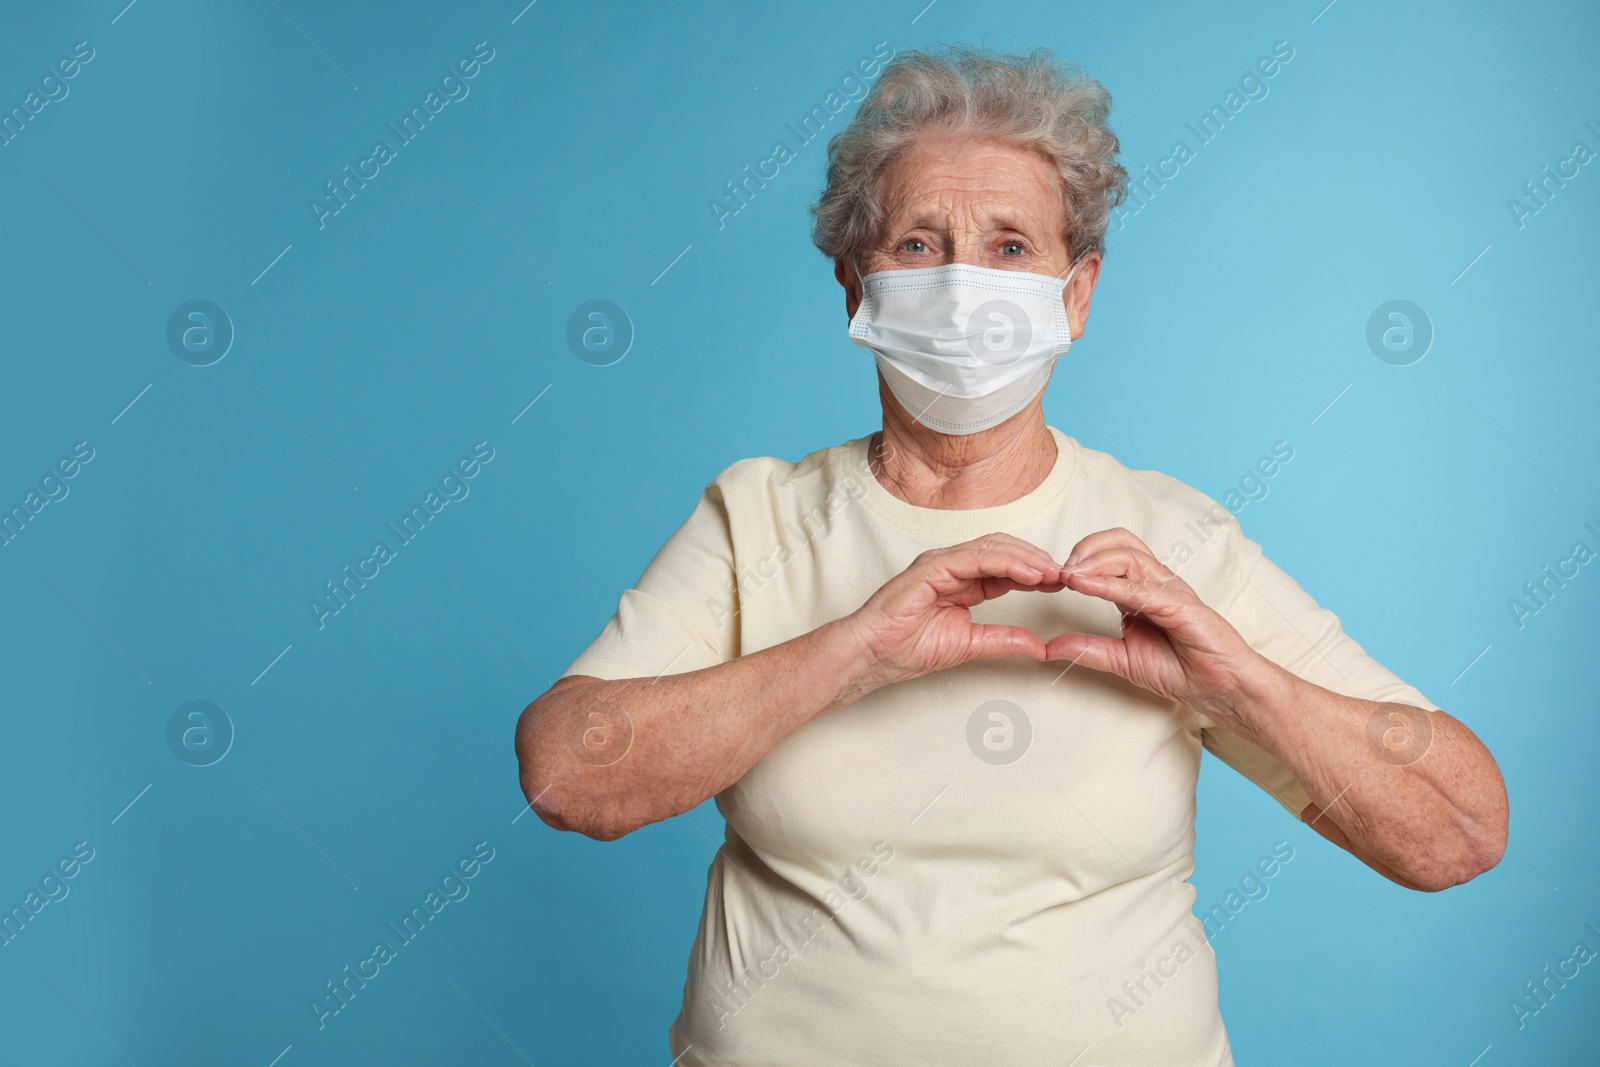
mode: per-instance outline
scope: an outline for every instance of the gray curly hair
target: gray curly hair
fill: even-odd
[[[938,52],[909,51],[892,59],[850,123],[829,140],[825,190],[811,210],[813,243],[829,258],[850,258],[867,248],[887,220],[877,184],[895,158],[927,127],[997,138],[1041,153],[1060,173],[1067,223],[1065,238],[1073,260],[1089,250],[1102,254],[1110,212],[1125,198],[1128,175],[1116,158],[1120,141],[1107,122],[1112,100],[1106,89],[1076,64],[1055,62],[1048,48],[1025,54],[1005,54],[964,46],[951,46]]]

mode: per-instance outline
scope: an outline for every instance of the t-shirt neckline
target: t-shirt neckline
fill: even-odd
[[[955,543],[1009,527],[1038,513],[1057,500],[1071,479],[1077,464],[1077,442],[1053,426],[1046,426],[1058,446],[1055,461],[1043,480],[1035,487],[1016,499],[1002,504],[972,509],[949,509],[920,507],[902,500],[883,486],[872,472],[868,460],[868,449],[873,435],[869,434],[850,441],[844,451],[845,473],[862,484],[862,499],[874,513],[893,524],[922,535]]]

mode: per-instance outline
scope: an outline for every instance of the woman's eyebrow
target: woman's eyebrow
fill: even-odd
[[[1019,217],[1004,211],[998,210],[988,214],[979,212],[978,221],[990,232],[998,230],[1009,230],[1026,235],[1032,235],[1035,231],[1035,227]]]
[[[930,210],[912,215],[902,221],[892,224],[905,229],[925,229],[941,233],[948,232],[949,226],[949,221],[947,217],[934,213]]]

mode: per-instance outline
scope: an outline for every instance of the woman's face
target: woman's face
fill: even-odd
[[[861,253],[860,274],[959,263],[1064,277],[1071,264],[1065,238],[1065,215],[1059,176],[1041,155],[1000,141],[932,131],[902,153],[884,175],[882,188],[887,216],[882,243]],[[1098,264],[1098,256],[1086,255],[1064,296],[1073,324],[1073,339],[1080,337]],[[853,317],[861,295],[854,267],[848,263],[836,264],[836,276],[845,287],[847,313]]]

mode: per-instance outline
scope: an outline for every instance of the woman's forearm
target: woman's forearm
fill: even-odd
[[[1342,833],[1333,839],[1380,871],[1413,888],[1434,891],[1464,882],[1497,863],[1505,847],[1508,808],[1503,780],[1491,754],[1468,727],[1443,712],[1431,712],[1419,723],[1415,709],[1339,695],[1268,663],[1241,688],[1247,695],[1238,708],[1247,736],[1273,754],[1295,774],[1320,812],[1318,823],[1332,821]],[[1404,745],[1394,750],[1381,743],[1392,730]]]
[[[559,683],[523,711],[516,737],[522,788],[534,810],[550,825],[612,840],[639,827],[684,812],[733,784],[785,737],[818,716],[851,703],[875,689],[978,658],[1045,657],[1045,642],[1022,626],[973,623],[969,608],[1015,589],[1061,591],[1060,566],[1045,549],[999,532],[920,554],[853,613],[786,642],[701,670],[653,678]]]
[[[873,687],[870,655],[849,616],[783,643],[701,670],[657,677],[558,684],[529,705],[519,720],[516,738],[522,788],[535,812],[548,824],[606,841],[692,808],[731,785],[785,737],[819,715],[851,703]]]

